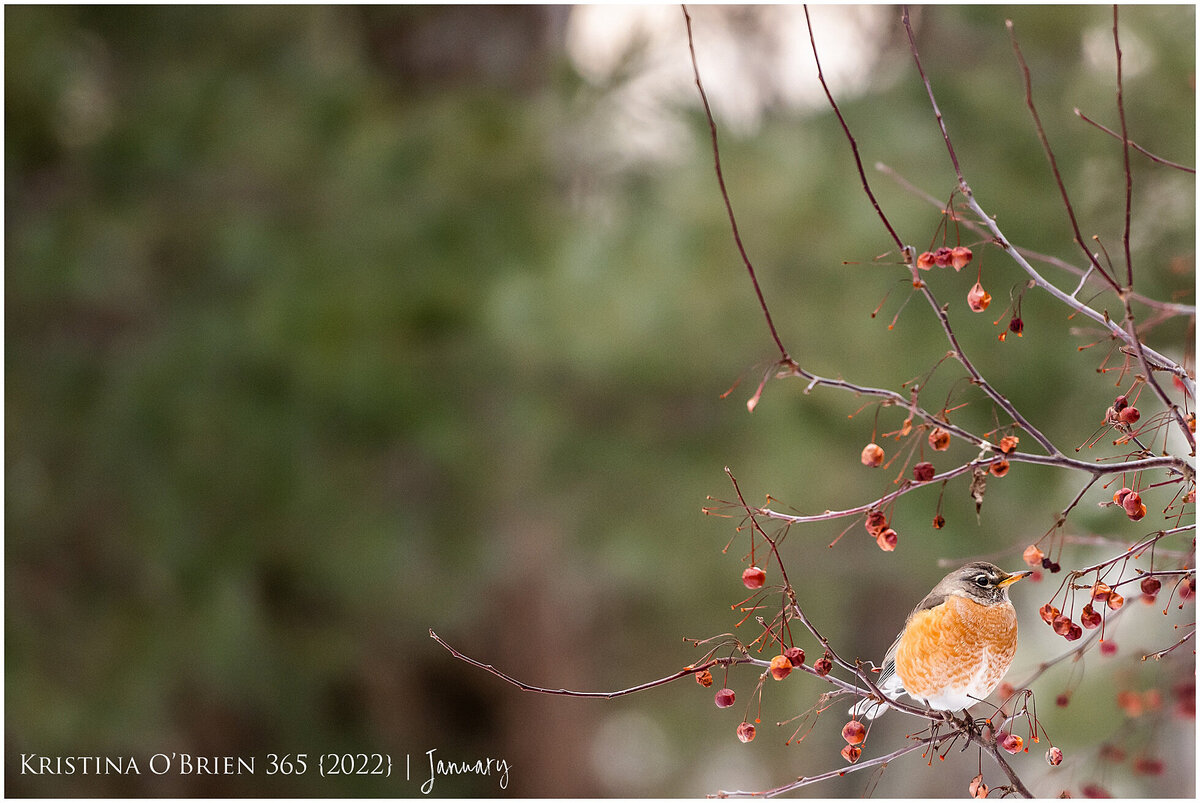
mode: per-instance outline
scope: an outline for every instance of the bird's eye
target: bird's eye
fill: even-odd
[[[974,581],[976,585],[982,588],[987,588],[990,584],[990,578],[986,575],[982,574],[975,577]]]

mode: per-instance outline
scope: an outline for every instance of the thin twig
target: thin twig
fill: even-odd
[[[1118,6],[1113,4],[1113,36],[1116,64],[1116,99],[1121,129],[1121,136],[1125,182],[1124,228],[1122,240],[1126,265],[1126,288],[1133,288],[1133,269],[1130,246],[1132,195],[1132,174],[1130,162],[1130,147],[1123,98],[1123,63],[1119,37],[1118,14]]]
[[[1152,153],[1132,140],[1124,140],[1128,145],[1156,163],[1188,173],[1196,174],[1195,168],[1167,160]],[[1074,113],[1084,121],[1115,138],[1121,140],[1121,135],[1084,114],[1079,108],[1075,108]]]
[[[772,336],[780,352],[780,363],[794,365],[794,361],[783,344],[768,308],[754,269],[743,244],[723,175],[719,152],[717,129],[713,114],[701,80],[694,44],[691,18],[686,6],[682,6],[687,32],[689,49],[696,83],[709,127],[716,175],[737,248],[752,282],[756,295]]]

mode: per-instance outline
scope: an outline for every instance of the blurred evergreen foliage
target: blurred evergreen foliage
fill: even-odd
[[[875,414],[844,395],[773,382],[752,417],[742,407],[774,352],[724,221],[704,124],[692,99],[675,111],[688,122],[672,160],[622,161],[599,133],[614,86],[589,86],[563,55],[564,8],[84,7],[8,6],[6,18],[6,794],[16,795],[419,795],[418,783],[370,778],[265,778],[265,753],[387,751],[420,767],[430,749],[447,758],[505,757],[515,765],[507,791],[489,777],[439,780],[437,795],[694,795],[724,787],[761,788],[838,763],[818,732],[797,750],[769,725],[810,705],[818,684],[766,695],[757,753],[732,742],[733,722],[700,690],[679,686],[608,703],[527,696],[452,660],[427,638],[431,626],[463,650],[535,684],[610,690],[667,674],[698,656],[679,640],[731,629],[744,541],[721,553],[735,523],[701,515],[706,495],[728,498],[727,464],[754,499],[766,493],[807,512],[861,503],[891,480],[857,464]],[[884,253],[890,244],[862,193],[844,137],[829,113],[772,108],[752,136],[721,135],[729,190],[784,340],[807,369],[889,387],[925,372],[946,348],[927,311],[911,305],[887,331],[906,291]],[[1075,119],[1074,105],[1115,127],[1111,79],[1081,53],[1084,32],[1112,25],[1107,7],[934,7],[921,10],[921,49],[969,181],[1014,242],[1079,262],[1027,113],[1003,20],[1012,16],[1033,72],[1036,97],[1081,220],[1118,253],[1122,178],[1118,144]],[[886,556],[854,531],[833,550],[824,548],[848,522],[792,532],[788,541],[810,609],[847,653],[877,658],[911,604],[944,572],[934,562],[1014,546],[1013,530],[1040,536],[1075,490],[1075,479],[1019,467],[991,490],[978,526],[964,487],[948,489],[945,532],[929,531],[934,495],[907,500],[896,513],[901,549]],[[961,302],[975,275],[932,276],[969,353],[1026,414],[1069,446],[1088,438],[1115,390],[1060,309],[1036,293],[1025,298],[1026,337],[998,344],[993,320],[1019,277],[997,252],[983,256],[994,309],[970,318]],[[1122,11],[1123,33],[1150,62],[1125,84],[1133,138],[1163,157],[1194,164],[1194,9],[1138,6]],[[843,104],[868,166],[880,159],[934,194],[948,195],[954,178],[898,25],[887,36],[879,85]],[[1135,260],[1142,292],[1193,299],[1194,181],[1136,157]],[[145,755],[169,751],[261,757],[255,777],[21,776],[17,755]],[[922,249],[941,216],[878,173],[871,180],[900,233]],[[1164,778],[1124,780],[1127,795],[1193,795],[1192,767],[1172,765]],[[883,780],[893,794],[959,793],[951,772],[904,782],[898,766]],[[1067,748],[1075,727],[1106,729],[1115,707],[1103,694],[1053,733]],[[1154,332],[1154,345],[1178,355],[1191,333],[1172,323]],[[862,781],[851,777],[813,794],[860,794]],[[961,415],[984,428],[992,413],[978,402]],[[1081,509],[1078,526],[1112,527],[1111,519]],[[945,369],[936,394],[964,394]],[[730,681],[749,701],[749,673]]]

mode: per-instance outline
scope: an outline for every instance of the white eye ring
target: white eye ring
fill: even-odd
[[[984,588],[988,587],[990,583],[988,576],[982,574],[975,577],[974,581],[978,587]]]

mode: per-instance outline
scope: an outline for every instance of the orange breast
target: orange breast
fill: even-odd
[[[1016,612],[1010,602],[986,606],[962,596],[951,596],[942,605],[916,613],[906,627],[895,656],[896,672],[910,695],[926,698],[952,694],[982,698],[991,693],[1007,671],[1015,654],[1017,638]]]

